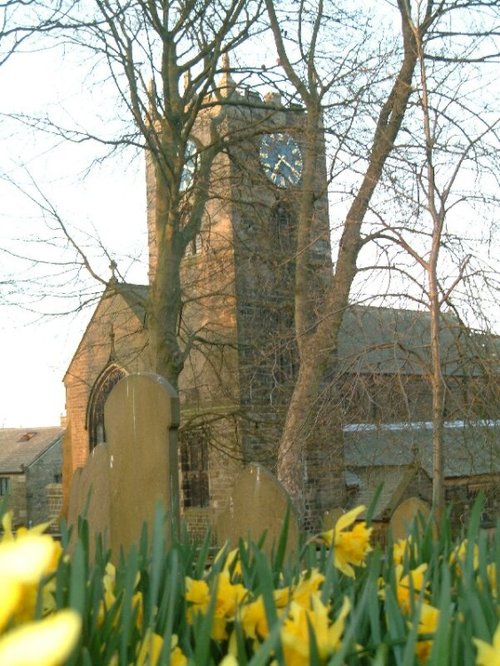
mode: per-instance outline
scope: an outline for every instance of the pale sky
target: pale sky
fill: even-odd
[[[96,153],[96,146],[58,144],[54,137],[37,135],[22,124],[9,121],[3,116],[0,125],[0,246],[34,258],[61,257],[61,252],[45,243],[25,243],[26,237],[50,238],[51,234],[41,217],[40,212],[7,178],[34,195],[33,179],[83,244],[92,245],[88,250],[94,265],[105,279],[109,276],[109,262],[78,230],[96,230],[103,244],[114,256],[130,281],[144,282],[146,278],[145,254],[146,233],[145,186],[142,156],[127,155],[115,156],[82,180],[82,173]],[[5,304],[8,287],[0,284],[0,348],[1,352],[0,403],[0,427],[23,427],[57,425],[66,408],[62,379],[83,330],[92,312],[92,308],[64,316],[41,318],[36,312],[60,312],[78,306],[77,298],[30,303],[30,298],[15,297],[10,301],[27,303],[29,310]],[[54,100],[63,99],[68,110],[67,125],[72,126],[71,108],[84,102],[69,77],[70,67],[64,68],[54,53],[42,53],[16,57],[0,68],[0,113],[54,111]],[[25,265],[2,256],[2,276],[9,269],[18,285],[32,274]],[[98,123],[103,104],[96,94],[95,109],[88,107],[83,115]],[[133,255],[141,258],[143,263],[120,259],[120,255]],[[27,283],[24,288],[28,294],[33,290]],[[40,275],[46,269],[39,267]]]
[[[128,152],[116,155],[86,172],[92,160],[101,153],[95,144],[68,144],[53,136],[41,134],[8,117],[13,113],[37,114],[48,113],[68,128],[80,125],[84,130],[99,131],[117,116],[117,110],[99,87],[93,95],[81,73],[87,69],[87,63],[81,63],[73,56],[54,51],[17,55],[0,68],[0,243],[0,247],[34,258],[61,258],[61,251],[50,245],[51,234],[38,209],[20,189],[40,199],[35,183],[59,213],[80,244],[85,247],[93,266],[105,279],[109,277],[109,259],[103,256],[95,241],[85,235],[96,236],[118,262],[122,275],[131,282],[146,283],[146,212],[143,156]],[[10,299],[8,285],[0,285],[0,427],[31,427],[57,424],[65,410],[62,378],[93,309],[88,307],[77,313],[78,295],[71,299],[46,299],[41,302],[31,302],[33,290],[28,281],[35,274],[42,275],[46,269],[42,266],[31,268],[0,255],[2,277],[10,272],[18,287],[23,287],[25,293]],[[40,317],[39,312],[48,314],[70,310],[69,316]],[[65,291],[54,284],[55,293]],[[72,266],[70,278],[76,277]],[[30,237],[36,241],[27,244]]]

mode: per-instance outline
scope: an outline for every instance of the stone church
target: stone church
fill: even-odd
[[[213,167],[211,190],[201,230],[182,262],[183,311],[178,334],[192,348],[180,379],[181,421],[179,452],[182,512],[192,534],[197,536],[224,510],[232,484],[245,463],[258,461],[273,470],[278,439],[297,368],[293,323],[294,273],[294,222],[299,200],[302,163],[304,114],[302,108],[285,108],[277,94],[262,98],[249,90],[239,90],[226,73],[220,87],[232,103],[207,109],[206,113],[219,114],[224,127],[237,134],[250,126],[260,127],[217,157]],[[427,374],[429,323],[426,313],[354,306],[345,315],[337,364],[328,379],[317,413],[317,433],[311,432],[307,468],[307,503],[311,516],[320,517],[326,510],[364,498],[382,478],[390,479],[383,497],[381,514],[410,493],[428,498],[430,491],[429,469],[425,457],[430,436],[422,437],[425,427],[403,428],[402,424],[425,424],[430,418],[430,390]],[[149,286],[121,283],[113,275],[98,304],[64,377],[68,428],[65,442],[63,475],[66,498],[73,470],[85,463],[95,446],[105,440],[104,403],[114,385],[129,373],[149,371],[153,366],[149,353],[146,307]],[[475,463],[466,467],[458,465],[461,483],[474,478],[480,477],[487,484],[498,480],[498,454],[490,437],[491,405],[498,404],[498,390],[483,381],[482,361],[476,354],[478,348],[488,355],[500,350],[498,340],[479,343],[450,318],[442,336],[448,382],[447,418],[454,423],[464,420],[464,405],[473,406],[466,418],[482,418],[481,452],[471,452],[471,440],[463,457]],[[311,233],[310,271],[319,288],[332,272],[325,150],[319,150],[316,208]],[[153,167],[146,158],[146,178],[150,274],[157,260],[155,222],[157,200]],[[193,131],[193,148],[208,142],[202,116]],[[188,161],[182,185],[189,189],[193,165]],[[341,438],[328,435],[328,426],[343,434]]]

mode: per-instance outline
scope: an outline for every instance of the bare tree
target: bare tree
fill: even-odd
[[[477,3],[464,3],[457,7],[456,3],[411,3],[400,0],[397,4],[401,26],[402,46],[399,69],[392,74],[392,87],[380,107],[374,132],[368,145],[368,156],[343,224],[333,278],[325,294],[321,314],[312,320],[308,306],[308,275],[305,269],[314,191],[314,154],[305,154],[304,190],[299,219],[296,276],[295,319],[300,361],[299,374],[289,407],[278,455],[278,474],[299,506],[303,511],[304,485],[303,465],[306,458],[304,443],[307,422],[316,408],[327,370],[337,350],[339,332],[357,270],[357,261],[363,247],[371,238],[370,234],[363,235],[363,221],[373,207],[375,188],[386,179],[384,167],[395,150],[403,122],[411,110],[415,91],[414,80],[419,67],[424,68],[423,44],[439,42],[440,48],[433,48],[433,57],[438,58],[444,40],[461,40],[458,29],[453,35],[441,27],[451,11],[462,10],[464,22],[471,19],[467,13],[478,9]],[[305,47],[304,30],[301,38],[299,64],[302,70],[293,61],[294,53],[286,48],[284,34],[273,3],[269,0],[266,4],[280,60],[291,82],[308,111],[308,130],[312,137],[320,132],[320,109],[333,82],[319,76],[317,44],[324,4],[318,2],[314,21],[308,26],[309,41]],[[444,215],[447,207],[446,195],[463,162],[473,150],[476,142],[472,141],[456,164],[450,182],[438,194],[432,175],[432,138],[428,115],[425,128],[428,135],[428,200],[434,227],[432,251],[426,264],[431,284],[429,294],[436,316],[433,322],[433,385],[435,393],[433,412],[436,423],[436,437],[439,437],[438,415],[442,415],[442,385],[438,339],[438,310],[446,293],[440,295],[436,272]],[[467,41],[463,61],[476,57],[487,60],[496,58],[498,54],[472,48]],[[302,2],[298,20],[303,20],[311,5]],[[482,9],[494,9],[494,3],[480,3]],[[494,32],[494,26],[489,25],[486,32],[491,36]],[[436,458],[436,473],[441,475],[440,464]],[[436,439],[435,455],[439,455],[439,446]],[[492,129],[487,120],[483,130]],[[315,141],[310,138],[308,144],[314,147]]]
[[[487,178],[497,179],[500,117],[497,112],[494,94],[488,94],[483,86],[488,78],[488,71],[476,73],[485,77],[481,86],[485,95],[478,106],[476,84],[463,77],[463,66],[473,60],[488,64],[492,51],[485,37],[491,40],[492,34],[475,26],[469,29],[466,52],[459,58],[448,48],[444,71],[440,54],[434,50],[435,44],[422,36],[413,20],[410,25],[414,35],[418,55],[417,104],[421,111],[422,142],[415,136],[411,153],[413,161],[403,166],[403,171],[414,174],[414,185],[403,177],[398,185],[401,190],[406,182],[407,192],[403,198],[408,207],[415,212],[415,219],[398,228],[386,221],[382,237],[395,239],[423,270],[425,277],[424,303],[430,314],[430,364],[426,371],[432,391],[433,504],[439,518],[444,512],[444,430],[446,397],[449,390],[443,355],[443,333],[451,324],[450,315],[457,316],[460,297],[455,298],[455,291],[474,277],[488,276],[484,261],[478,260],[463,245],[471,245],[464,236],[453,232],[453,216],[460,217],[465,204],[483,204],[483,213],[495,197],[486,183]],[[462,182],[472,177],[482,185],[482,190],[470,189]],[[467,330],[465,324],[457,317],[455,325],[457,338]],[[416,219],[424,219],[423,237],[415,225]],[[468,350],[468,360],[464,358],[462,363],[471,366],[475,355]],[[409,239],[410,229],[421,238],[412,243]],[[412,190],[418,195],[410,201],[407,194]],[[483,299],[473,297],[477,304]]]

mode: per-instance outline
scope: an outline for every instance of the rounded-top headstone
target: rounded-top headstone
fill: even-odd
[[[389,528],[391,529],[393,538],[395,540],[406,538],[412,528],[413,523],[419,514],[426,520],[429,518],[431,511],[428,503],[418,498],[413,497],[405,500],[397,507],[392,516],[389,523]]]
[[[238,477],[230,495],[226,511],[219,516],[216,527],[217,541],[221,544],[228,542],[232,547],[236,546],[240,538],[251,541],[256,543],[266,531],[263,549],[269,553],[273,546],[276,546],[284,526],[285,517],[289,508],[288,536],[287,541],[287,553],[297,552],[299,536],[298,520],[287,492],[278,480],[266,469],[260,465],[251,463]]]
[[[125,551],[138,542],[144,523],[152,524],[157,506],[161,505],[166,512],[170,514],[173,524],[178,524],[179,500],[178,477],[177,430],[179,422],[179,403],[177,394],[169,383],[158,375],[151,373],[130,374],[118,382],[111,392],[105,405],[105,430],[109,453],[111,534],[111,547],[115,558],[122,546]]]

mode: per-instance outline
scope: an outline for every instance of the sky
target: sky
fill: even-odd
[[[32,258],[32,262],[22,262],[2,255],[2,277],[7,272],[24,292],[10,298],[8,285],[0,285],[0,427],[27,427],[57,425],[65,411],[63,376],[92,312],[92,305],[73,312],[80,305],[79,298],[35,298],[38,288],[29,282],[35,275],[45,286],[53,282],[53,292],[65,291],[66,277],[75,277],[75,270],[65,275],[66,267],[61,267],[59,279],[42,277],[53,270],[38,262],[44,259],[59,261],[64,255],[60,248],[52,245],[53,233],[42,218],[39,208],[30,198],[42,199],[42,195],[55,207],[71,231],[88,250],[93,265],[105,280],[109,277],[109,258],[103,257],[94,240],[86,238],[82,230],[90,230],[118,261],[120,270],[132,282],[145,282],[146,216],[144,163],[143,155],[131,154],[118,155],[91,170],[90,175],[85,173],[96,152],[96,146],[66,145],[51,136],[40,135],[24,125],[5,118],[10,112],[58,112],[54,100],[65,106],[68,126],[72,120],[70,111],[82,103],[82,97],[70,75],[71,67],[62,67],[57,53],[50,52],[17,57],[0,67],[0,90],[4,92],[0,101],[0,246]],[[97,95],[94,105],[84,110],[90,126],[99,122],[103,104]],[[94,283],[91,288],[96,295],[101,288]],[[52,316],[70,309],[69,314]]]
[[[58,262],[69,257],[54,239],[53,220],[41,213],[40,202],[53,207],[86,252],[93,267],[105,281],[110,275],[110,258],[116,260],[122,277],[136,283],[146,283],[146,210],[144,156],[131,150],[113,156],[101,163],[92,163],[104,153],[95,143],[67,143],[50,134],[37,131],[24,122],[12,118],[12,114],[48,114],[66,127],[78,126],[87,131],[98,131],[119,121],[120,111],[113,106],[113,99],[83,76],[89,65],[73,54],[52,50],[16,55],[0,68],[0,247],[31,259],[28,263],[2,253],[0,278],[0,427],[38,427],[58,424],[65,411],[63,378],[102,287],[89,281],[84,271],[77,271],[74,264],[58,266],[55,278],[53,268],[40,262]],[[33,278],[54,294],[40,299],[35,296],[40,291]],[[10,275],[18,290],[13,297],[9,285],[1,282],[4,275]],[[104,78],[105,73],[93,71],[94,79]],[[105,247],[111,256],[106,256],[99,246]],[[68,287],[74,291],[68,298]]]

